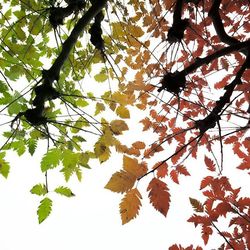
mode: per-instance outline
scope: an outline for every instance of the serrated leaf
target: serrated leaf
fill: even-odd
[[[136,180],[136,176],[131,173],[122,170],[119,172],[114,173],[109,181],[106,185],[105,188],[110,190],[114,192],[123,193],[129,191],[134,185]]]
[[[147,167],[146,163],[143,163],[139,164],[137,159],[128,157],[129,156],[123,156],[123,169],[128,172],[136,176],[136,178],[138,178],[145,174],[147,171]]]
[[[126,119],[126,118],[130,118],[130,114],[129,110],[125,107],[123,106],[119,106],[116,110],[116,114],[120,117]]]
[[[206,165],[208,170],[214,172],[216,170],[214,162],[208,157],[206,155],[204,158],[204,161]]]
[[[52,200],[47,197],[45,198],[44,199],[40,201],[40,204],[37,211],[38,218],[39,224],[43,222],[50,214],[52,210]]]
[[[111,120],[110,126],[112,131],[115,135],[119,135],[123,133],[123,131],[129,130],[128,129],[128,127],[126,123],[122,120],[113,120],[112,122]]]
[[[203,212],[204,211],[204,207],[201,203],[200,201],[199,203],[199,201],[195,199],[190,197],[189,200],[193,208],[196,212]]]
[[[50,149],[43,157],[41,161],[41,168],[42,172],[44,172],[48,170],[48,169],[52,169],[58,166],[60,162],[61,158],[62,152],[61,150],[57,148],[52,148],[54,149]]]
[[[110,156],[111,152],[109,148],[105,143],[101,142],[97,142],[96,144],[95,142],[94,151],[96,156],[99,160],[101,164],[102,163],[108,160]]]
[[[166,216],[169,209],[170,201],[170,195],[169,190],[166,184],[160,180],[156,178],[153,178],[150,182],[148,186],[147,191],[149,191],[149,196],[150,202],[156,210],[157,210],[165,216]]]
[[[5,152],[1,152],[0,155],[0,173],[3,177],[7,178],[9,173],[10,168],[9,163],[4,160],[5,154]]]
[[[37,140],[31,138],[27,141],[28,149],[28,150],[31,155],[33,155],[37,147]]]
[[[33,194],[35,194],[41,196],[47,194],[47,189],[45,185],[43,184],[38,184],[34,186],[33,186],[31,190],[29,191]]]
[[[128,191],[125,195],[120,204],[120,213],[122,221],[122,224],[126,224],[127,223],[138,215],[140,207],[141,207],[141,203],[140,199],[142,199],[142,197],[140,193],[137,188],[136,188]]]
[[[69,189],[71,188],[61,186],[57,188],[53,191],[55,191],[57,193],[67,197],[71,197],[75,196],[74,193]]]

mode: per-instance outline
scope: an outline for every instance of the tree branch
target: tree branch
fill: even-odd
[[[181,19],[184,0],[177,0],[175,6],[175,8],[173,16],[173,23],[171,28],[169,29],[167,39],[170,43],[179,42],[183,39],[185,30],[189,24],[188,19]]]
[[[250,40],[248,40],[244,42],[239,42],[237,43],[221,49],[215,52],[214,53],[203,58],[197,58],[195,62],[191,64],[187,67],[181,71],[177,71],[174,73],[166,73],[161,81],[162,86],[158,89],[158,93],[164,89],[172,93],[177,94],[183,89],[185,88],[186,80],[186,76],[205,64],[208,64],[214,60],[222,56],[229,54],[233,52],[238,51],[243,49],[250,50]],[[246,60],[249,64],[248,60],[250,59]],[[245,65],[248,67],[250,66]]]
[[[217,102],[216,100],[216,105],[208,116],[201,120],[199,120],[195,122],[196,126],[200,131],[201,134],[204,134],[208,129],[213,128],[220,119],[220,113],[225,105],[229,102],[233,92],[236,85],[241,84],[241,78],[244,72],[249,66],[250,58],[250,53],[238,72],[237,73],[235,79],[228,85],[223,88],[227,91],[225,91],[224,95],[220,97],[220,98]]]
[[[236,38],[229,36],[225,31],[223,23],[219,13],[219,7],[221,3],[221,0],[213,0],[213,3],[210,10],[208,14],[211,18],[217,34],[221,41],[229,45],[232,45],[239,42]]]
[[[92,5],[89,9],[76,24],[70,35],[65,41],[62,46],[62,49],[60,54],[55,61],[51,67],[47,72],[51,84],[54,80],[55,80],[59,79],[59,75],[61,68],[68,57],[72,48],[73,48],[77,40],[82,33],[88,23],[103,9],[107,1],[108,0],[99,0],[97,4]]]

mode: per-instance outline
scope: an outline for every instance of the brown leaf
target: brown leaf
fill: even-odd
[[[150,201],[154,208],[164,215],[165,216],[166,216],[169,209],[170,201],[170,195],[169,190],[166,184],[160,180],[156,178],[153,178],[149,184],[147,190],[148,192],[149,190],[149,197]]]

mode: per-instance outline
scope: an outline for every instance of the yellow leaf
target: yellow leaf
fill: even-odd
[[[125,106],[125,105],[129,104],[133,104],[135,97],[134,99],[134,95],[128,95],[118,92],[114,92],[112,95],[112,100],[113,100],[118,103]]]
[[[132,188],[133,187],[136,180],[136,176],[133,174],[122,170],[119,172],[114,173],[109,181],[106,185],[105,188],[110,190],[114,192],[122,193],[126,192]]]
[[[123,131],[128,130],[128,127],[126,123],[122,120],[113,120],[112,122],[111,120],[110,126],[112,131],[115,135],[119,135],[122,134]]]
[[[121,41],[126,41],[130,36],[137,37],[137,38],[143,36],[144,34],[144,32],[140,26],[133,25],[129,25],[123,22],[117,22],[111,24],[112,30],[112,38],[114,39],[118,39]]]
[[[143,162],[139,164],[137,159],[128,157],[129,156],[124,156],[123,159],[123,169],[128,172],[131,173],[137,177],[135,178],[138,178],[145,174],[147,171],[147,167],[145,163]]]
[[[138,215],[140,207],[141,207],[141,203],[140,199],[142,199],[142,197],[140,193],[137,188],[136,188],[127,192],[122,200],[120,204],[120,213],[122,221],[122,224],[126,224],[127,223]]]
[[[105,107],[103,103],[98,103],[100,102],[96,103],[95,115],[96,115],[105,110]]]
[[[107,147],[104,143],[100,142],[97,142],[94,147],[94,151],[97,158],[98,156],[98,158],[101,163],[109,159],[110,155],[110,151],[109,147]]]
[[[117,115],[122,118],[127,119],[125,118],[130,118],[130,114],[129,110],[125,107],[123,106],[119,106],[116,110]]]

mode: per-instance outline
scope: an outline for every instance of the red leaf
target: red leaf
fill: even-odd
[[[216,88],[214,89],[219,89],[223,88],[227,85],[229,80],[230,80],[232,76],[228,74],[229,75],[227,75],[220,81],[216,83],[215,83],[214,87]]]
[[[242,170],[246,170],[250,169],[250,156],[248,159],[243,161],[237,168]]]
[[[179,179],[178,181],[179,174],[176,170],[172,170],[170,173],[170,176],[173,181],[178,184],[179,184]]]
[[[186,176],[190,176],[190,174],[187,170],[186,167],[182,166],[184,165],[180,165],[176,167],[176,171],[181,174]]]
[[[209,158],[206,156],[205,155],[204,161],[206,165],[208,170],[214,172],[216,170],[214,162]]]
[[[159,178],[163,178],[168,175],[168,166],[166,162],[165,162],[161,165],[160,165],[161,166],[157,168],[157,177]],[[153,167],[153,169],[159,165],[160,163],[159,161],[158,163],[156,163]]]
[[[206,186],[211,185],[211,182],[215,179],[211,176],[207,176],[201,181],[200,188],[200,189],[204,189]]]
[[[166,216],[169,209],[170,197],[169,188],[168,190],[167,184],[156,178],[153,178],[150,182],[148,186],[147,191],[149,191],[149,196],[150,202],[156,210],[157,210],[165,216]]]
[[[218,204],[214,210],[217,214],[218,213],[219,216],[223,216],[226,217],[226,215],[228,212],[232,212],[233,210],[230,204],[225,202],[222,202]]]
[[[212,228],[207,226],[203,226],[202,229],[202,238],[204,242],[205,246],[208,242],[209,237],[213,232]]]

